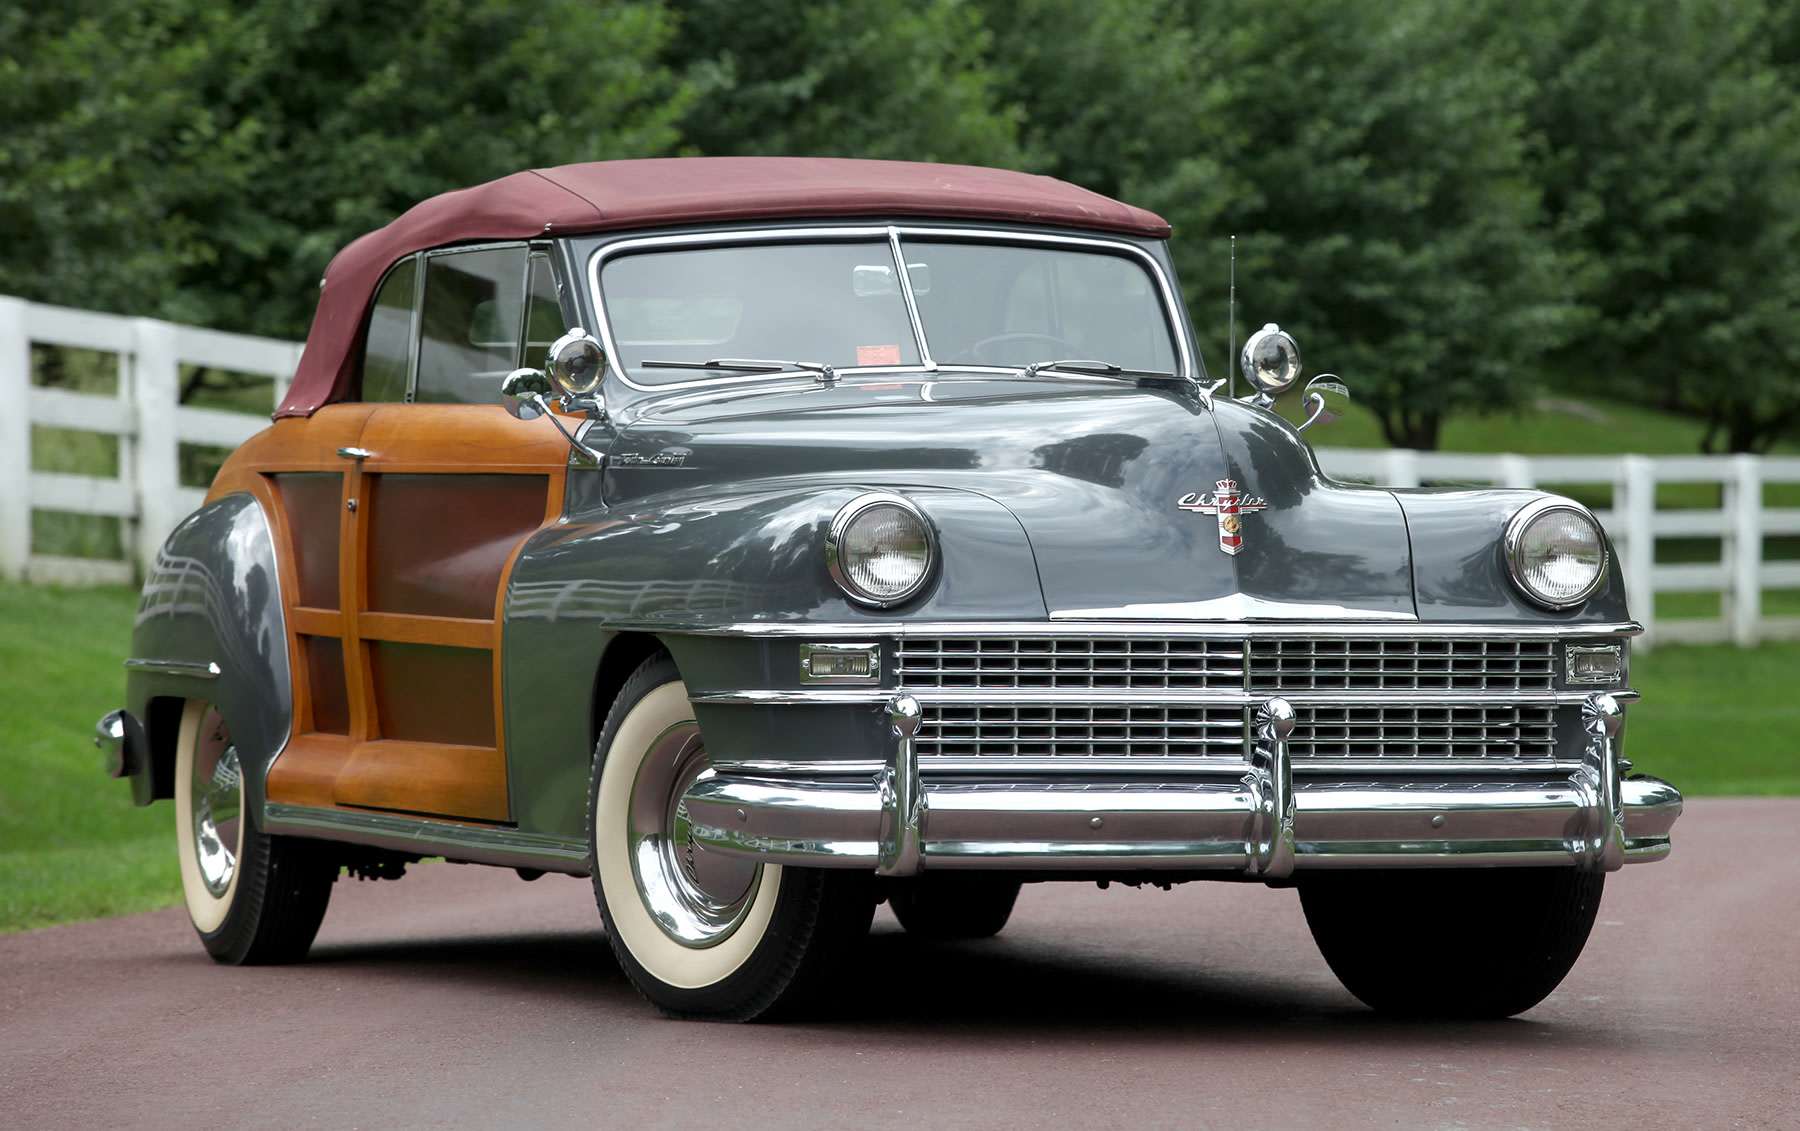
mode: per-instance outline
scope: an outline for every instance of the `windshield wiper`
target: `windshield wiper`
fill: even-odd
[[[1077,359],[1068,359],[1034,363],[1025,367],[1025,374],[1029,377],[1044,371],[1068,372],[1087,376],[1110,377],[1133,380],[1141,384],[1167,384],[1186,388],[1191,382],[1170,372],[1130,369],[1106,361]]]
[[[822,383],[831,384],[836,380],[835,368],[830,365],[818,362],[736,358],[719,358],[700,362],[645,359],[640,362],[641,368],[658,368],[723,370],[756,373],[774,373],[796,370],[817,373]]]

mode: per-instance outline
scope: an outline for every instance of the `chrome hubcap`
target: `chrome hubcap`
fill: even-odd
[[[217,708],[209,709],[197,737],[190,792],[196,860],[203,884],[214,897],[224,897],[236,872],[241,817],[243,808],[239,757]]]
[[[630,859],[640,899],[664,933],[681,944],[693,947],[712,946],[730,935],[744,919],[761,877],[761,865],[720,856],[695,843],[683,798],[685,792],[709,767],[697,725],[688,720],[661,733],[643,760],[633,786],[629,821]]]

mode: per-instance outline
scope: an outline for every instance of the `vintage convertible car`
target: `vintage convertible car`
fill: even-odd
[[[885,898],[909,932],[973,938],[1001,930],[1022,882],[1238,880],[1297,887],[1317,944],[1350,991],[1379,1010],[1493,1016],[1526,1010],[1555,988],[1585,944],[1608,870],[1666,855],[1681,795],[1631,770],[1621,748],[1631,623],[1603,530],[1579,503],[1526,490],[1389,490],[1330,481],[1272,399],[1301,376],[1295,343],[1271,325],[1244,347],[1245,399],[1206,377],[1156,216],[1049,178],[958,166],[804,159],[675,159],[534,170],[429,200],[347,248],[330,266],[298,375],[272,426],[239,449],[160,554],[137,615],[126,707],[100,721],[99,740],[140,804],[172,798],[187,906],[207,951],[224,963],[293,961],[306,955],[339,873],[390,877],[421,857],[590,876],[614,952],[645,997],[671,1015],[748,1019],[817,1001]],[[1328,415],[1339,387],[1328,380],[1306,401],[1314,420]]]

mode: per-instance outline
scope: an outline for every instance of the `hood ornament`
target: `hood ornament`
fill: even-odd
[[[1219,549],[1227,555],[1237,555],[1244,546],[1241,516],[1266,509],[1268,505],[1263,498],[1243,494],[1236,480],[1227,479],[1216,481],[1216,492],[1208,499],[1204,499],[1197,493],[1186,494],[1177,501],[1177,508],[1186,511],[1217,515],[1219,530]]]

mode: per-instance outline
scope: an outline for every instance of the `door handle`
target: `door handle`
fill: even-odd
[[[375,453],[359,447],[348,446],[337,448],[338,458],[361,461],[372,457]]]

